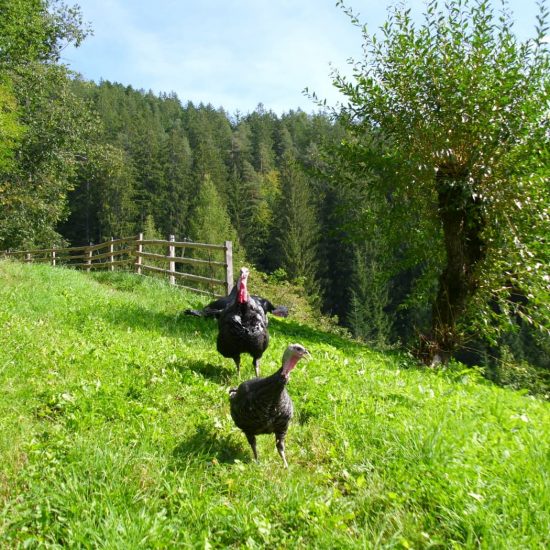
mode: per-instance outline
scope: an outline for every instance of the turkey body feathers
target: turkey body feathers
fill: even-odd
[[[293,415],[293,403],[286,389],[286,381],[282,374],[282,368],[274,374],[266,378],[255,378],[243,383],[235,390],[230,393],[230,411],[235,424],[247,435],[254,435],[276,433],[283,435],[287,432],[289,423]]]
[[[251,296],[248,301],[242,304],[237,302],[231,304],[223,310],[219,317],[218,324],[217,349],[219,353],[225,357],[234,359],[237,364],[241,353],[248,353],[256,360],[260,359],[269,344],[268,321],[262,308]]]

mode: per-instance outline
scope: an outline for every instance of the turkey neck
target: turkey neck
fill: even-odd
[[[282,375],[288,383],[289,376],[291,371],[296,365],[299,359],[299,357],[294,355],[283,361],[283,364],[280,370],[280,371]]]
[[[285,391],[285,388],[289,380],[289,374],[300,358],[292,356],[283,360],[283,364],[280,369],[273,374],[265,378],[257,378],[250,381],[254,388],[254,393],[264,395],[263,399],[271,399],[276,401],[282,396]]]
[[[237,302],[240,304],[244,304],[248,302],[247,282],[245,278],[241,278],[239,282],[237,293]]]

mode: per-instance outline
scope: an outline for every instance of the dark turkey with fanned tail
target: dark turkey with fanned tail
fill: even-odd
[[[242,268],[237,283],[237,290],[233,299],[219,315],[218,322],[217,351],[225,357],[233,359],[240,375],[240,355],[246,353],[252,356],[256,375],[259,376],[259,362],[262,355],[268,346],[269,342],[268,321],[265,312],[259,303],[248,294],[247,283],[249,272],[248,268]]]
[[[251,447],[256,460],[258,460],[256,444],[256,435],[275,433],[276,446],[285,467],[288,467],[285,452],[285,439],[293,413],[293,404],[286,388],[289,378],[290,372],[301,358],[310,355],[307,349],[299,344],[291,344],[286,349],[283,356],[282,367],[269,377],[251,379],[230,390],[230,407],[231,415],[236,425],[244,432]]]
[[[236,299],[238,281],[234,286],[229,295],[217,299],[209,303],[202,310],[190,309],[185,310],[184,313],[188,315],[210,318],[211,317],[219,318],[219,316],[226,307]],[[250,296],[261,306],[265,314],[270,313],[279,317],[288,317],[288,306],[276,306],[267,299],[256,295]]]

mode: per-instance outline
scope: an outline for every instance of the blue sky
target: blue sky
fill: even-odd
[[[175,92],[184,103],[188,101],[210,103],[216,107],[222,107],[230,114],[251,112],[260,103],[279,114],[300,108],[307,112],[316,111],[316,106],[302,93],[306,86],[333,105],[339,97],[330,80],[331,65],[344,73],[349,72],[347,61],[350,57],[359,59],[361,55],[361,34],[333,0],[76,0],[84,15],[94,31],[78,49],[68,48],[64,51],[63,61],[86,78],[97,82],[104,79],[155,92]],[[348,0],[347,4],[360,14],[360,19],[373,33],[386,20],[386,7],[394,2],[386,0]],[[516,34],[522,39],[533,36],[537,10],[535,0],[510,0],[509,5],[514,15]],[[424,5],[423,0],[404,1],[411,7],[413,15],[420,16]]]

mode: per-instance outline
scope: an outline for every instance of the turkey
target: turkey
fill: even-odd
[[[222,297],[209,303],[202,310],[188,309],[184,311],[184,314],[202,317],[214,317],[218,318],[222,311],[235,299],[237,291],[237,282],[228,296]],[[265,314],[270,313],[279,317],[288,317],[288,307],[279,305],[280,306],[274,306],[272,302],[262,297],[253,295],[252,298],[260,304]]]
[[[288,467],[285,452],[285,438],[290,421],[293,415],[293,404],[286,388],[289,378],[290,372],[301,358],[310,355],[307,349],[299,344],[290,344],[284,352],[281,368],[269,377],[252,379],[242,383],[236,388],[231,389],[229,393],[231,415],[235,423],[244,433],[251,446],[256,462],[258,458],[256,446],[256,435],[274,433],[277,449],[283,461],[284,467]]]
[[[240,354],[247,353],[252,355],[256,376],[259,376],[259,361],[269,342],[268,321],[263,308],[253,297],[248,294],[247,285],[249,269],[242,267],[237,283],[237,290],[234,297],[220,314],[218,320],[217,351],[226,358],[232,358],[235,362],[238,374],[240,374]]]

